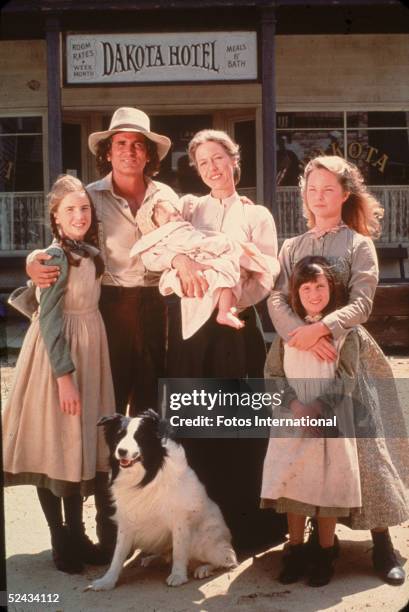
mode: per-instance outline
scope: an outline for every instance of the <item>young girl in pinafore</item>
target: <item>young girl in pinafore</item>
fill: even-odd
[[[333,341],[338,354],[336,362],[321,361],[315,355],[284,343],[278,336],[266,362],[266,377],[285,377],[287,385],[282,416],[320,418],[336,417],[336,438],[333,430],[307,428],[281,431],[280,436],[271,438],[264,463],[262,491],[262,507],[273,507],[279,512],[287,512],[290,544],[284,556],[279,581],[285,584],[294,583],[307,573],[309,586],[323,586],[329,582],[333,574],[333,563],[338,553],[338,543],[335,536],[337,517],[351,526],[375,528],[379,525],[376,518],[370,518],[370,510],[376,502],[389,504],[389,516],[393,517],[390,524],[396,524],[406,519],[408,502],[404,484],[382,438],[381,411],[377,401],[370,401],[369,384],[360,370],[360,328],[351,328],[347,335]],[[320,256],[306,256],[295,264],[289,283],[289,303],[295,313],[308,324],[313,324],[332,312],[345,301],[341,287],[337,285],[328,260]],[[318,546],[312,555],[312,545],[303,545],[306,516],[316,517],[318,525]],[[374,487],[360,464],[370,454],[378,482]]]
[[[50,529],[53,559],[57,569],[70,573],[82,572],[84,563],[103,564],[99,549],[86,536],[82,519],[82,496],[93,494],[98,483],[103,483],[109,470],[108,450],[97,423],[99,417],[114,413],[115,406],[105,331],[98,307],[103,264],[97,247],[98,239],[95,212],[82,183],[72,176],[64,175],[57,179],[48,197],[50,220],[54,241],[46,252],[53,257],[45,263],[60,266],[60,275],[56,283],[40,292],[38,312],[34,316],[25,338],[17,363],[14,381],[5,407],[3,421],[3,460],[5,485],[32,484],[36,486],[39,500]]]
[[[314,567],[308,580],[310,585],[324,584],[329,581],[332,571],[332,562],[335,555],[334,539],[337,516],[349,515],[350,508],[362,506],[356,445],[355,439],[317,437],[313,430],[305,428],[299,431],[285,432],[278,438],[271,438],[265,460],[262,490],[263,506],[269,506],[271,498],[277,511],[287,512],[290,541],[289,553],[284,557],[284,565],[279,577],[281,583],[291,583],[303,575],[305,568],[303,540],[306,515],[317,516],[322,556],[327,558],[325,576],[322,568]],[[320,361],[309,353],[284,343],[282,365],[284,373],[293,393],[291,401],[287,393],[287,403],[294,418],[305,416],[318,417],[320,413],[314,409],[312,402],[329,390],[336,371],[336,363]],[[290,295],[289,300],[294,312],[311,324],[336,308],[336,285],[327,260],[318,256],[308,256],[297,262],[290,280]],[[349,347],[354,345],[347,336],[347,346],[341,349],[338,369],[344,368],[344,357],[349,354]],[[337,350],[344,344],[343,340],[337,340]],[[348,413],[348,407],[344,407],[344,413]],[[349,416],[343,413],[344,420]]]

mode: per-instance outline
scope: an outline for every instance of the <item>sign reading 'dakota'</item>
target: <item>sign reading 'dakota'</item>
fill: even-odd
[[[257,79],[257,32],[234,31],[236,32],[210,32],[147,34],[112,34],[66,35],[67,83],[71,84],[169,82],[190,81],[251,80]]]

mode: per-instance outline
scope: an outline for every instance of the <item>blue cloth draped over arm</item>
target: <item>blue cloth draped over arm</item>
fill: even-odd
[[[56,282],[51,286],[41,290],[40,301],[40,312],[39,317],[41,334],[50,360],[52,371],[57,378],[74,371],[75,367],[72,360],[68,344],[64,334],[63,325],[63,314],[64,296],[68,279],[68,262],[66,256],[61,248],[52,246],[46,252],[53,258],[44,262],[45,265],[55,265],[60,267],[60,274]]]

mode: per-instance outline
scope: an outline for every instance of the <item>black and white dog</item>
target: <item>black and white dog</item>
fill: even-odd
[[[105,436],[111,452],[112,480],[112,492],[116,506],[115,519],[118,525],[117,542],[111,566],[103,577],[93,582],[88,588],[92,590],[108,590],[114,588],[125,560],[129,553],[137,549],[149,554],[142,562],[146,567],[154,557],[162,556],[172,560],[172,570],[166,581],[169,586],[177,586],[187,582],[188,562],[197,563],[193,574],[197,579],[209,576],[214,568],[231,568],[237,566],[237,559],[231,544],[231,535],[218,506],[208,496],[203,485],[188,464],[183,447],[165,436],[164,424],[153,410],[148,410],[139,417],[131,419],[117,414],[109,417],[103,417],[99,423],[105,427]]]

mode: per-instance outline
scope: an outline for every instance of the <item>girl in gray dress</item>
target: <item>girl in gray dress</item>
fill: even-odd
[[[361,174],[355,165],[337,156],[319,156],[308,163],[300,182],[304,213],[310,229],[304,234],[284,241],[279,255],[280,275],[269,300],[269,312],[277,332],[288,345],[314,354],[318,359],[333,361],[338,357],[333,344],[353,327],[362,324],[369,318],[378,281],[378,265],[373,239],[380,234],[380,220],[384,212],[376,200],[368,191]],[[367,495],[363,491],[363,506],[365,511],[353,517],[351,527],[358,529],[370,529],[374,543],[373,564],[385,581],[391,584],[402,584],[405,578],[404,571],[397,559],[391,543],[388,526],[398,524],[408,517],[408,511],[403,511],[399,499],[389,496],[380,486],[373,454],[373,440],[361,439],[360,443],[360,469],[365,478]],[[288,302],[289,280],[296,262],[308,255],[321,255],[333,265],[337,278],[344,286],[348,295],[348,304],[323,317],[320,321],[308,325],[291,310]],[[384,421],[388,423],[388,430],[395,434],[378,441],[378,451],[389,453],[406,487],[409,480],[409,467],[407,459],[409,448],[405,424],[399,404],[396,400],[381,402],[381,408],[389,409]],[[359,327],[360,367],[363,375],[378,379],[393,379],[393,373],[380,348],[364,328]],[[274,355],[270,354],[269,361],[275,361]]]

